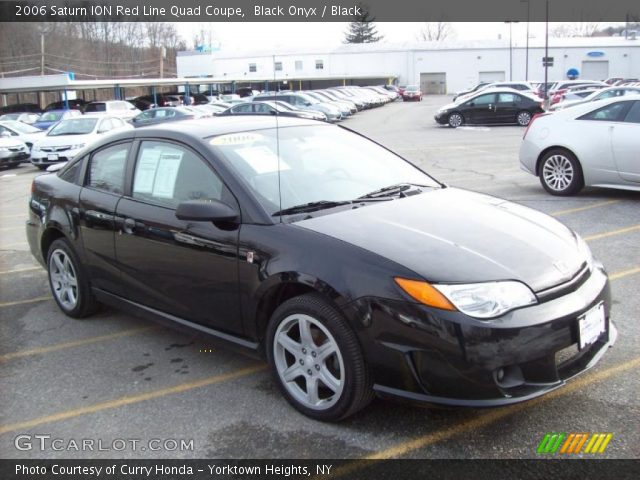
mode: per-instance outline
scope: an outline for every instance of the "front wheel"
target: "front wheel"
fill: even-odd
[[[91,292],[89,283],[73,249],[66,239],[61,238],[54,241],[50,246],[47,258],[48,274],[50,286],[53,296],[60,309],[67,315],[74,318],[83,318],[94,312],[97,308],[97,303]]]
[[[553,195],[564,196],[572,195],[578,193],[584,185],[583,175],[579,161],[571,152],[563,149],[556,149],[546,153],[541,162],[539,175],[541,183],[545,190]]]
[[[272,372],[281,391],[290,404],[305,415],[318,420],[333,421],[344,419],[366,406],[373,397],[371,380],[356,336],[341,313],[320,295],[310,294],[291,299],[280,306],[273,314],[267,332],[267,355]]]
[[[461,114],[459,113],[453,113],[449,115],[448,122],[449,126],[453,128],[457,128],[457,127],[461,126],[464,120]]]
[[[518,126],[528,126],[531,121],[532,117],[530,112],[526,111],[522,111],[517,114],[516,118]]]

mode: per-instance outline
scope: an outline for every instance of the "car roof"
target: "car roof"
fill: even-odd
[[[137,136],[161,136],[168,131],[202,139],[214,136],[247,131],[276,128],[276,122],[273,116],[257,115],[248,115],[246,116],[228,116],[186,120],[179,122],[170,122],[147,126],[131,132]],[[281,128],[309,125],[320,125],[317,121],[288,117],[278,117],[277,126]]]

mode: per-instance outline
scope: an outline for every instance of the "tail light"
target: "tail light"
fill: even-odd
[[[525,139],[528,132],[534,121],[539,118],[543,116],[549,115],[550,114],[547,112],[543,113],[535,113],[531,120],[527,126],[523,135],[523,140]]]

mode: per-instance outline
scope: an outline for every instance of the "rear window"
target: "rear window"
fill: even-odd
[[[106,110],[106,104],[104,103],[92,103],[88,105],[87,105],[85,109],[85,112],[105,112]]]

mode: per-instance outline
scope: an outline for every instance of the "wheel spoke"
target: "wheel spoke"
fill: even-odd
[[[316,377],[307,376],[306,381],[307,399],[310,404],[315,405],[319,402],[318,385],[318,381]]]
[[[64,267],[63,263],[60,258],[60,255],[56,253],[56,254],[53,255],[53,259],[58,272],[59,273],[63,273],[64,271]]]
[[[311,333],[311,326],[309,321],[305,318],[299,318],[298,322],[300,334],[300,340],[302,345],[306,345],[310,347],[314,347],[315,345]]]
[[[331,341],[327,340],[324,344],[317,348],[316,352],[317,356],[317,361],[322,362],[336,351],[336,345]]]
[[[326,366],[323,366],[319,373],[319,378],[323,384],[334,392],[338,391],[340,387],[340,380],[335,377],[328,369]]]
[[[283,331],[279,336],[278,334],[277,342],[285,349],[294,355],[299,355],[301,350],[301,343],[296,342],[292,339]]]
[[[304,376],[304,372],[297,363],[295,363],[282,372],[282,378],[287,382],[293,381],[295,379],[301,376]]]

